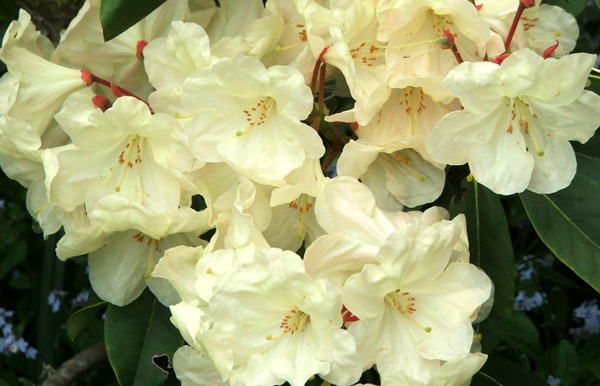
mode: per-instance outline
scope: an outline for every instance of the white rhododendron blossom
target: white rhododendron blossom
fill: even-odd
[[[478,266],[487,252],[479,249],[470,261],[469,232],[480,236],[479,222],[441,207],[463,200],[462,180],[479,182],[500,195],[522,192],[549,193],[568,187],[577,170],[577,159],[569,141],[587,142],[600,124],[600,96],[584,89],[596,58],[591,54],[573,53],[579,32],[574,18],[558,7],[525,0],[270,0],[168,0],[114,39],[104,42],[100,0],[87,0],[56,46],[36,30],[25,10],[8,26],[0,50],[0,59],[9,71],[0,77],[0,164],[5,174],[27,188],[27,209],[47,237],[62,230],[55,252],[61,261],[87,254],[91,287],[101,299],[121,307],[134,302],[146,289],[171,312],[170,320],[186,342],[170,359],[182,385],[328,385],[353,386],[361,379],[380,379],[380,385],[466,386],[488,357],[480,352],[490,328],[473,326],[486,317],[494,301],[494,283]]]
[[[459,96],[465,110],[449,113],[439,122],[427,140],[427,151],[436,161],[457,165],[468,162],[474,177],[483,184],[499,194],[510,194],[520,192],[526,189],[539,193],[552,193],[569,185],[576,172],[576,160],[569,139],[585,143],[593,134],[600,124],[599,95],[583,89],[596,57],[588,54],[575,54],[556,59],[544,59],[527,48],[514,52],[499,65],[487,62],[464,63],[453,70],[444,81],[445,85]]]

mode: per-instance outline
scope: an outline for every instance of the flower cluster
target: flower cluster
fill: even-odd
[[[526,291],[520,290],[515,298],[514,306],[514,310],[529,311],[535,308],[541,307],[545,303],[547,303],[546,294],[535,291],[532,296],[527,296]]]
[[[88,0],[55,47],[38,32],[24,10],[5,32],[0,55],[9,72],[0,78],[0,164],[6,174],[28,188],[27,207],[47,236],[64,229],[56,250],[60,260],[88,253],[89,279],[96,294],[115,305],[128,305],[147,287],[171,310],[173,322],[188,344],[176,352],[173,365],[182,384],[240,385],[303,384],[314,375],[341,386],[357,383],[363,371],[375,366],[384,385],[465,385],[487,359],[475,341],[472,323],[483,319],[492,302],[492,280],[470,262],[465,218],[434,206],[424,211],[402,211],[436,201],[445,186],[445,166],[468,163],[474,178],[501,195],[529,190],[546,194],[567,187],[575,173],[576,161],[569,140],[588,141],[600,123],[599,96],[583,89],[596,57],[586,54],[570,54],[578,33],[576,21],[558,7],[517,0],[268,0],[221,0],[218,8],[213,1],[170,0],[113,40],[103,42],[99,0]],[[354,107],[342,111],[325,103],[326,90],[334,96],[352,96]],[[337,158],[335,178],[323,174]],[[192,204],[200,195],[207,207],[201,211]]]
[[[0,308],[0,328],[2,332],[2,336],[0,338],[0,353],[7,355],[15,354],[19,352],[24,353],[26,358],[31,359],[35,359],[37,355],[37,350],[26,342],[23,337],[17,338],[13,332],[13,325],[10,321],[14,314],[14,311],[5,310],[4,308]]]
[[[574,328],[569,331],[572,334],[577,338],[581,338],[582,337],[600,333],[600,311],[596,299],[588,301],[585,301],[573,311],[574,318],[580,322],[583,322],[583,326]]]

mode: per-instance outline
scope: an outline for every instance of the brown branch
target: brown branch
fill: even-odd
[[[49,376],[43,384],[43,386],[66,386],[70,385],[87,372],[108,362],[106,347],[104,343],[99,343],[97,345],[87,348],[62,364],[58,369]]]

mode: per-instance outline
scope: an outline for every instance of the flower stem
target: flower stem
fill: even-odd
[[[520,20],[522,14],[525,9],[525,5],[521,2],[519,2],[519,6],[514,17],[513,21],[505,41],[505,50],[507,51],[510,44],[511,43],[518,24]]]

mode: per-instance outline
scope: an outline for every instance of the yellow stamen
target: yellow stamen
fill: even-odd
[[[141,152],[139,140],[139,136],[135,134],[133,139],[128,145],[129,149],[129,153],[126,162],[122,157],[124,152],[120,155],[119,159],[119,163],[123,165],[124,169],[118,185],[115,188],[115,192],[120,192],[126,175],[129,169],[133,168],[133,164],[132,159],[135,152],[138,156],[134,162],[137,163],[141,162],[140,154]]]
[[[306,213],[308,211],[307,204],[307,198],[306,194],[302,194],[301,206],[300,211],[300,221],[299,230],[296,238],[300,240],[303,239],[303,230]]]
[[[291,45],[282,47],[278,45],[276,46],[275,47],[274,51],[282,51],[290,49],[295,48],[306,42],[304,41],[300,41],[296,43]]]
[[[192,118],[196,115],[195,114],[185,115],[187,116],[182,115],[178,112],[176,113],[175,113],[174,117],[178,119],[187,119]]]
[[[483,340],[482,339],[482,335],[480,334],[478,334],[474,336],[475,339],[479,341]]]
[[[537,35],[532,33],[526,32],[525,33],[526,36],[538,39],[554,39],[557,37],[563,36],[562,35],[560,31],[556,31],[553,36],[547,36]]]
[[[153,240],[156,244],[156,240],[149,239],[151,240],[148,244],[150,250],[149,251],[148,261],[147,268],[146,272],[144,276],[145,279],[150,279],[151,277],[151,273],[153,262],[153,253],[155,248],[150,244]]]
[[[309,320],[309,315],[296,309],[292,311],[292,315],[286,315],[283,320],[279,327],[283,329],[282,333],[274,337],[270,334],[266,335],[266,340],[276,340],[280,339],[285,336],[289,333],[293,335],[296,332],[301,329],[305,322]],[[290,325],[288,322],[293,319],[298,312],[302,314],[299,318]]]
[[[420,42],[410,43],[404,45],[392,46],[385,46],[374,43],[372,40],[369,40],[367,44],[373,47],[383,49],[398,49],[412,47],[421,45],[425,45],[438,43],[444,46],[450,43],[449,39],[442,37],[443,38],[438,38]]]
[[[42,206],[42,207],[39,208],[34,211],[34,216],[40,215],[38,214],[41,213],[49,204],[49,202],[45,202]]]
[[[266,99],[261,99],[256,105],[256,106],[248,110],[243,111],[246,116],[246,120],[251,124],[245,131],[238,130],[235,135],[239,137],[248,133],[256,127],[264,124],[270,114],[270,111],[273,106],[275,101],[269,97],[264,98]],[[256,118],[255,114],[258,115]]]
[[[544,156],[545,153],[541,150],[537,141],[533,128],[529,119],[529,116],[525,110],[525,105],[532,114],[532,117],[537,118],[537,115],[533,111],[528,103],[524,99],[524,97],[520,96],[518,97],[520,104],[519,102],[519,107],[521,111],[521,116],[525,118],[526,124],[526,133],[530,134],[536,150],[538,156]]]
[[[392,154],[395,160],[399,162],[411,175],[420,182],[424,182],[425,178],[417,174],[412,167],[407,164],[411,161],[408,159],[400,156],[394,153],[395,154]]]
[[[600,73],[600,69],[592,68],[592,71],[599,73]]]
[[[474,179],[473,175],[471,174],[473,173],[469,173],[469,174],[466,178],[466,179],[468,182],[472,182]]]
[[[209,267],[206,271],[207,274],[215,276],[220,276],[220,275],[216,273]]]
[[[596,79],[600,79],[600,76],[596,75],[589,75],[589,78]]]

